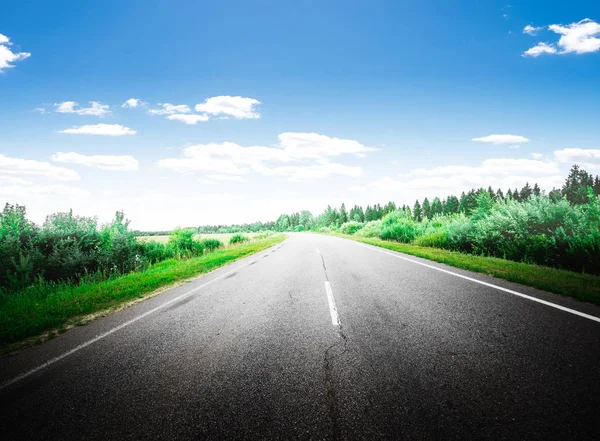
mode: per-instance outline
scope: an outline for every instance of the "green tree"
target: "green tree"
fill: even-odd
[[[443,207],[441,202],[439,198],[437,196],[433,201],[431,205],[431,216],[434,217],[434,216],[443,214]]]
[[[344,203],[342,203],[339,213],[339,223],[340,225],[345,223],[348,222],[348,213],[347,211]]]
[[[519,199],[523,201],[526,201],[533,193],[533,191],[528,182],[526,182],[526,184],[521,190],[519,194]]]
[[[592,176],[578,166],[577,165],[573,165],[565,182],[562,188],[562,193],[571,204],[585,204],[589,201],[588,194],[588,187],[593,187],[594,184]]]
[[[444,211],[444,214],[450,214],[457,213],[459,210],[460,203],[457,197],[453,195],[449,195],[447,199]]]
[[[414,205],[413,212],[413,217],[415,221],[422,221],[423,217],[423,212],[421,206],[421,205],[417,199]]]
[[[533,193],[535,196],[539,196],[541,195],[541,191],[540,188],[537,183],[535,183],[533,189]]]
[[[422,205],[423,218],[426,219],[430,219],[431,217],[431,206],[429,201],[428,198],[425,198]]]

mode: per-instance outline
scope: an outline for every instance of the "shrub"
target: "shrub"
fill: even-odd
[[[207,252],[211,252],[219,248],[223,247],[223,243],[220,240],[212,238],[207,238],[209,239],[203,239],[202,242],[204,246],[204,248]]]
[[[173,248],[162,243],[155,241],[148,241],[141,244],[142,255],[150,264],[154,264],[167,259],[174,258],[175,256],[175,252]]]
[[[438,231],[433,233],[432,233],[418,237],[414,242],[415,245],[427,247],[448,248],[448,237],[446,231]]]
[[[381,233],[382,222],[380,219],[375,221],[371,221],[367,223],[359,230],[355,234],[361,237],[380,237]]]
[[[229,241],[230,244],[236,244],[245,242],[249,240],[249,238],[243,235],[239,234],[236,234],[232,236]]]
[[[380,237],[384,240],[391,240],[405,243],[409,243],[419,236],[423,228],[427,224],[417,222],[400,211],[394,211],[385,216],[382,221]]]
[[[194,245],[194,237],[195,233],[194,230],[188,229],[176,229],[169,235],[168,245],[178,252],[192,252]]]
[[[330,233],[331,231],[331,229],[327,227],[321,227],[319,230],[319,232],[324,233]]]
[[[363,227],[363,224],[359,222],[353,221],[343,223],[339,229],[340,232],[344,234],[354,234]]]

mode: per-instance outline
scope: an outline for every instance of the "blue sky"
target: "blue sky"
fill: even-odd
[[[280,212],[310,209],[315,215],[330,204],[413,203],[416,198],[441,196],[484,184],[505,189],[536,181],[545,189],[560,186],[570,166],[575,162],[598,174],[600,167],[600,3],[571,1],[551,5],[546,1],[445,1],[441,2],[375,1],[225,1],[221,2],[155,1],[53,2],[35,1],[3,4],[0,21],[0,201],[25,204],[34,221],[42,222],[46,214],[73,208],[76,213],[108,220],[116,209],[124,209],[137,229],[160,229],[178,226],[275,219]],[[122,107],[128,99],[136,99],[137,107]]]

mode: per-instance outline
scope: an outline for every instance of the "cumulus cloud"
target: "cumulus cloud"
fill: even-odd
[[[566,149],[554,151],[554,156],[562,163],[567,163],[572,164],[576,163],[582,166],[593,169],[600,169],[600,149],[591,149],[569,148]]]
[[[566,26],[555,24],[549,26],[549,30],[561,35],[557,45],[561,48],[561,53],[569,53],[574,52],[578,54],[600,51],[600,45],[600,24],[586,18],[578,22]]]
[[[531,153],[532,157],[534,157],[536,159],[541,159],[544,155],[540,153]]]
[[[549,30],[561,36],[556,44],[550,44],[541,42],[524,52],[523,56],[527,56],[536,57],[543,54],[563,54],[574,53],[579,54],[590,53],[600,51],[600,24],[587,18],[578,22],[567,25],[553,24],[547,27]]]
[[[146,105],[148,103],[146,103],[139,99],[133,98],[131,98],[127,100],[120,106],[123,108],[137,108],[137,107]]]
[[[116,124],[97,124],[93,125],[75,126],[72,128],[59,131],[59,133],[72,134],[100,135],[113,136],[133,135],[137,133],[136,131],[124,126]]]
[[[494,134],[478,138],[473,138],[472,141],[479,142],[490,143],[498,145],[501,144],[510,144],[525,143],[531,141],[527,138],[522,136],[517,135],[503,134]]]
[[[200,115],[194,114],[173,114],[165,117],[170,120],[174,120],[183,122],[189,125],[195,125],[199,122],[205,122],[209,120],[209,116],[205,114]]]
[[[14,52],[8,47],[12,45],[10,38],[0,33],[0,74],[6,69],[15,67],[13,63],[21,61],[31,56],[31,54],[26,52]]]
[[[279,137],[279,147],[254,146],[244,147],[232,142],[205,144],[188,146],[183,151],[183,158],[168,158],[158,161],[158,166],[181,172],[201,171],[232,175],[243,175],[252,171],[268,176],[285,176],[292,180],[315,179],[333,175],[360,176],[362,172],[360,168],[330,162],[329,158],[344,155],[364,156],[368,152],[376,151],[377,149],[365,146],[354,140],[346,140],[313,133],[281,133]]]
[[[528,25],[523,29],[523,33],[526,34],[534,36],[538,34],[537,33],[543,29],[544,29],[544,26],[536,27],[529,25]]]
[[[168,103],[164,103],[158,105],[162,106],[162,109],[151,109],[147,112],[152,115],[170,115],[184,113],[189,113],[192,111],[188,105],[176,105]]]
[[[123,155],[119,156],[111,155],[84,155],[74,152],[62,153],[64,152],[58,152],[52,156],[52,160],[56,162],[75,164],[107,170],[116,171],[131,171],[138,170],[138,161],[133,157],[129,155]]]
[[[111,113],[108,105],[104,105],[98,102],[94,101],[89,101],[90,107],[84,108],[74,108],[79,105],[73,101],[67,101],[55,104],[55,112],[60,113],[72,113],[80,115],[105,116]]]
[[[81,177],[74,171],[66,168],[55,166],[47,162],[43,162],[39,161],[20,158],[8,157],[0,154],[0,175],[8,176],[8,175],[20,177],[42,177],[55,180],[77,180]]]
[[[543,54],[553,54],[557,53],[557,49],[552,45],[543,42],[539,42],[536,46],[532,47],[523,53],[523,56],[528,57],[537,57]]]
[[[217,96],[206,99],[204,103],[198,104],[194,107],[197,112],[202,112],[213,115],[224,115],[233,117],[239,119],[255,119],[260,118],[260,114],[255,111],[254,106],[261,104],[257,99],[238,96]]]

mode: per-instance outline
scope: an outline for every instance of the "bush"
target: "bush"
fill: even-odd
[[[230,244],[236,244],[245,242],[249,240],[249,238],[243,235],[239,234],[236,234],[232,236],[229,241]]]
[[[176,229],[169,235],[168,245],[172,248],[177,252],[192,252],[194,245],[194,239],[195,231],[190,229]]]
[[[162,243],[155,241],[148,241],[141,244],[142,255],[148,263],[153,264],[157,263],[164,260],[174,258],[175,256],[175,252],[173,248]]]
[[[406,243],[410,243],[421,234],[423,227],[427,223],[418,223],[404,213],[398,211],[394,211],[385,216],[382,221],[380,237],[384,240],[391,240]]]
[[[204,248],[207,252],[211,252],[219,248],[223,247],[223,243],[220,240],[212,238],[207,238],[209,239],[203,239],[202,241]]]
[[[319,230],[319,232],[324,233],[330,233],[331,231],[331,229],[327,227],[321,227]]]
[[[381,233],[382,222],[380,219],[375,221],[371,221],[367,223],[359,230],[354,234],[361,237],[380,237]]]
[[[363,227],[363,224],[355,221],[351,221],[343,224],[342,224],[338,231],[344,234],[354,234]]]
[[[432,233],[418,237],[414,242],[415,245],[427,247],[448,248],[448,237],[446,231],[438,231],[433,233]]]

